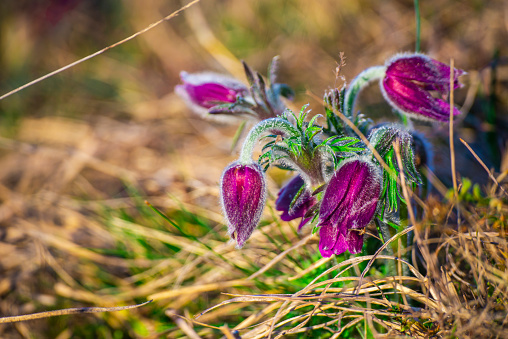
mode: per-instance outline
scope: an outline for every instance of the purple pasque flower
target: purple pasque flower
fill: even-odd
[[[190,74],[186,72],[181,72],[180,76],[183,84],[175,86],[175,92],[186,101],[189,106],[196,112],[202,114],[207,114],[209,109],[220,104],[233,103],[236,101],[238,96],[243,96],[248,94],[249,90],[244,84],[237,80],[220,74],[209,72]]]
[[[237,247],[241,248],[252,233],[259,222],[266,200],[266,185],[263,170],[257,163],[246,164],[242,164],[238,162],[233,162],[223,172],[220,184],[221,201],[225,217],[228,224],[228,233],[237,243]]]
[[[428,120],[434,120],[448,122],[450,115],[450,105],[447,99],[450,89],[450,67],[447,65],[422,54],[402,54],[394,57],[387,62],[386,67],[386,73],[384,77],[381,81],[381,89],[385,98],[391,106],[402,112],[417,118]],[[454,89],[458,88],[462,86],[458,81],[458,77],[465,73],[462,69],[454,69]],[[454,115],[461,113],[458,109],[454,107]],[[438,97],[434,97],[431,93],[431,91],[437,92]]]
[[[359,253],[363,245],[363,230],[374,216],[381,191],[381,176],[378,168],[369,161],[362,158],[355,158],[345,161],[339,169],[334,173],[329,182],[323,197],[319,213],[319,220],[318,224],[320,237],[319,249],[323,257],[329,257],[333,254],[341,254],[347,250],[353,254]]]
[[[316,204],[317,200],[305,186],[304,180],[300,175],[296,175],[280,189],[278,196],[275,202],[276,211],[282,211],[281,219],[284,221],[290,221],[297,218],[302,218],[298,228],[299,232],[305,224],[313,218],[310,217],[304,218],[309,209]]]

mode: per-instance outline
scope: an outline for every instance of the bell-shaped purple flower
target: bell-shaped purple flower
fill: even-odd
[[[248,94],[248,89],[244,84],[237,80],[223,75],[209,72],[190,74],[186,72],[181,72],[180,76],[183,84],[175,86],[175,92],[184,99],[191,108],[198,113],[202,114],[206,114],[210,108],[218,105],[235,102],[238,96],[242,96]]]
[[[232,238],[236,240],[238,248],[241,248],[245,242],[250,236],[259,222],[266,200],[266,185],[263,171],[257,163],[253,163],[245,165],[233,161],[224,171],[220,183],[221,202],[223,207],[224,214],[228,224],[228,233]]]
[[[434,120],[448,122],[450,115],[450,105],[447,99],[446,99],[450,90],[450,67],[423,54],[401,54],[389,60],[386,65],[386,73],[381,82],[381,89],[385,98],[389,104],[398,110],[414,117],[426,120]],[[465,73],[462,69],[454,69],[454,89],[458,88],[462,86],[458,81],[458,77]],[[461,113],[458,109],[454,107],[454,115]],[[436,92],[438,97],[433,96],[431,91]]]
[[[323,257],[329,257],[333,254],[341,254],[347,250],[353,254],[359,253],[363,245],[363,235],[364,229],[374,216],[381,191],[381,176],[378,169],[371,163],[361,158],[354,158],[344,162],[331,178],[324,194],[319,213],[319,220],[318,224],[320,237],[319,249]]]
[[[281,219],[284,221],[290,221],[298,218],[302,218],[297,231],[300,231],[304,225],[312,219],[311,217],[304,217],[310,208],[316,204],[317,200],[305,186],[304,181],[300,175],[297,175],[290,180],[287,184],[280,189],[275,205],[277,211],[282,211]]]

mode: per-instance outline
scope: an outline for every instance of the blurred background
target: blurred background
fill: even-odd
[[[173,92],[181,71],[195,72],[209,70],[244,78],[240,59],[263,74],[273,56],[280,55],[280,81],[296,89],[295,108],[310,102],[313,113],[322,113],[322,106],[309,93],[322,97],[324,90],[343,85],[334,73],[342,51],[347,61],[341,73],[348,81],[367,67],[382,64],[395,53],[415,50],[415,15],[412,1],[204,0],[180,15],[129,42],[0,101],[0,317],[70,307],[127,305],[153,298],[157,301],[136,311],[60,317],[0,326],[0,338],[133,338],[182,337],[186,335],[165,310],[191,316],[225,299],[214,283],[244,278],[248,260],[263,264],[265,258],[258,252],[238,251],[228,244],[218,202],[218,182],[223,168],[236,157],[230,146],[238,123],[227,124],[204,120],[192,114]],[[466,85],[454,94],[462,113],[455,125],[457,136],[469,143],[490,169],[500,173],[508,168],[507,146],[508,134],[508,2],[503,0],[430,0],[421,2],[421,51],[433,57],[469,72],[460,79]],[[185,5],[185,1],[84,0],[22,0],[0,2],[0,95],[127,37]],[[435,147],[434,172],[445,185],[450,185],[448,125],[415,124]],[[361,111],[380,121],[394,119],[375,84],[362,93]],[[481,184],[487,183],[487,174],[460,142],[456,143],[457,168],[461,175]],[[219,326],[249,317],[248,309],[228,308],[202,320]],[[231,283],[227,292],[268,290],[263,284],[246,285]],[[272,193],[288,176],[276,171],[270,172]],[[167,222],[144,203],[145,199],[165,213],[178,227]],[[216,337],[214,330],[205,327],[195,330],[203,337]],[[284,244],[279,248],[264,247],[268,258],[292,244]],[[216,249],[223,258],[203,255],[209,247]],[[236,259],[240,270],[231,270],[226,263]],[[178,290],[174,295],[157,298],[159,292]],[[266,219],[274,218],[273,208],[266,208]],[[209,286],[194,291],[191,286]],[[316,252],[315,244],[308,251]]]

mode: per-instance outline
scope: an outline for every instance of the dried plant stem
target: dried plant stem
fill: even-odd
[[[454,137],[453,121],[454,113],[454,61],[453,57],[450,61],[450,115],[449,132],[450,154],[451,168],[453,185],[455,202],[456,202],[457,221],[460,226],[460,213],[458,193],[456,171],[455,160]]]
[[[374,218],[374,220],[382,238],[382,243],[386,243],[391,237],[389,230],[389,226],[385,223],[377,218]],[[396,274],[396,264],[393,262],[389,262],[393,265],[390,265],[390,274],[393,276],[397,275]],[[394,256],[393,248],[391,246],[386,246],[386,250],[389,256]]]
[[[201,0],[194,0],[176,11],[170,14],[156,22],[153,23],[141,30],[122,40],[115,43],[96,52],[74,62],[58,69],[21,86],[1,96],[0,97],[0,101],[7,97],[18,92],[35,84],[51,77],[61,72],[71,68],[83,62],[93,58],[111,49],[131,40],[144,33],[159,25],[164,22],[169,20],[177,16],[182,12],[200,1]]]
[[[12,323],[24,321],[31,320],[46,318],[55,316],[76,314],[87,313],[93,313],[110,312],[119,311],[137,308],[145,305],[152,302],[152,299],[143,303],[135,305],[124,306],[116,307],[89,307],[73,308],[50,311],[36,313],[24,315],[4,317],[0,318],[0,324],[7,323]]]
[[[165,314],[172,319],[175,323],[185,334],[188,338],[193,339],[199,339],[201,338],[194,330],[190,324],[189,326],[188,320],[180,317],[177,314],[175,310],[174,310],[169,309],[165,311]]]
[[[409,196],[404,174],[402,161],[400,153],[399,142],[398,140],[392,144],[394,149],[399,169],[401,185],[403,191],[404,197],[406,201],[408,213],[410,217],[411,223],[414,227],[416,224],[416,220]],[[403,274],[408,276],[409,272],[405,265],[403,268]],[[409,262],[409,254],[407,259]]]
[[[404,174],[402,161],[400,153],[399,143],[400,142],[396,141],[393,144],[393,148],[394,148],[397,161],[399,168],[401,186],[403,191],[404,197],[406,200],[407,205],[408,209],[408,213],[410,217],[411,224],[414,226],[416,223],[416,219],[411,205],[410,198],[405,179],[405,175]]]
[[[466,147],[472,154],[475,158],[482,166],[485,169],[489,176],[500,189],[504,194],[508,196],[508,194],[505,190],[499,183],[485,164],[473,150],[468,144],[468,143],[463,140],[464,139],[459,139]]]

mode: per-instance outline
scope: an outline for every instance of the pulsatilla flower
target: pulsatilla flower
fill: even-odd
[[[374,216],[381,191],[381,177],[377,168],[371,163],[360,158],[354,158],[351,160],[347,160],[334,174],[330,180],[324,194],[319,213],[319,220],[318,224],[320,237],[319,249],[323,257],[329,257],[333,254],[341,254],[347,250],[354,255],[362,250],[364,229]]]
[[[233,103],[237,100],[237,97],[248,94],[248,88],[242,83],[232,78],[219,74],[209,72],[192,74],[185,72],[181,72],[180,76],[183,84],[175,86],[175,92],[186,101],[189,106],[197,113],[203,114],[207,114],[209,109],[222,104]]]
[[[277,211],[282,211],[281,219],[284,221],[290,221],[298,218],[302,218],[299,225],[298,230],[300,231],[303,226],[309,221],[311,220],[311,217],[304,217],[310,208],[316,204],[317,200],[305,186],[303,178],[299,175],[297,175],[290,180],[279,192],[276,200],[275,205]]]
[[[447,99],[450,89],[450,67],[423,54],[403,54],[395,57],[389,60],[386,65],[386,72],[384,77],[381,81],[381,89],[386,100],[395,108],[401,112],[420,119],[441,121],[448,122],[450,114],[450,105]],[[454,69],[454,89],[458,88],[462,86],[458,81],[458,77],[465,72],[459,69]],[[454,115],[461,113],[458,109],[454,107]],[[438,97],[434,97],[431,92],[435,92]]]
[[[266,185],[264,175],[260,166],[256,163],[247,164],[245,165],[238,162],[234,162],[227,167],[224,171],[220,182],[221,198],[224,214],[228,224],[228,233],[232,238],[236,240],[238,248],[241,248],[252,233],[259,222],[264,206],[266,199]]]

